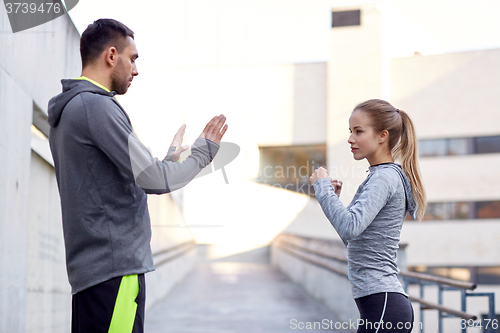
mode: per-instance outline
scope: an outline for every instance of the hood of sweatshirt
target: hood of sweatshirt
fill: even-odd
[[[408,212],[409,212],[413,219],[416,219],[416,210],[417,208],[416,201],[413,195],[411,184],[400,164],[392,162],[388,162],[390,163],[385,163],[373,166],[369,166],[368,171],[370,171],[376,168],[392,168],[398,172],[401,178],[405,192],[406,196],[406,208]]]
[[[80,79],[61,79],[62,89],[62,93],[59,94],[50,99],[48,106],[48,122],[51,127],[56,127],[58,124],[62,114],[64,108],[70,100],[80,93],[85,92],[89,92],[103,95],[113,97],[117,92],[108,92],[89,81]]]

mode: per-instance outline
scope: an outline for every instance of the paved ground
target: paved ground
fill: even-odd
[[[271,265],[262,263],[211,262],[199,264],[192,273],[172,290],[166,298],[156,304],[146,314],[145,332],[150,333],[174,332],[179,333],[250,333],[316,332],[333,332],[331,330],[319,327],[322,321],[336,321],[330,310],[307,295],[305,291]],[[297,326],[300,321],[304,324],[318,322],[317,329],[301,329]]]

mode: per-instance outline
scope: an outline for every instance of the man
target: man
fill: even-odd
[[[211,162],[218,150],[220,141],[227,129],[224,115],[216,116],[210,121],[192,147],[192,154],[182,163],[177,162],[182,151],[190,146],[181,146],[185,125],[176,134],[166,158],[161,161],[153,157],[135,135],[127,114],[114,97],[115,94],[125,94],[134,77],[138,75],[136,62],[138,55],[134,40],[134,33],[120,22],[110,19],[101,19],[88,26],[81,36],[80,49],[82,61],[82,77],[62,80],[63,92],[49,100],[48,120],[51,127],[49,138],[61,200],[68,277],[72,288],[72,333],[105,332],[134,333],[143,332],[145,295],[144,273],[154,270],[150,244],[151,233],[146,193],[163,194],[180,188],[191,180],[206,166]]]

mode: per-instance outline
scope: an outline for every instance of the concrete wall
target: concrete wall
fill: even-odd
[[[45,192],[35,194],[30,192],[32,188],[38,188],[45,179],[38,179],[33,184],[30,175],[33,168],[37,168],[38,161],[31,162],[31,127],[34,102],[42,106],[46,106],[49,98],[60,90],[60,78],[78,74],[79,68],[78,46],[79,37],[72,23],[66,15],[45,24],[17,34],[12,33],[4,6],[0,6],[0,161],[1,168],[0,180],[0,266],[0,332],[24,332],[33,328],[35,324],[27,323],[28,319],[39,320],[40,316],[32,317],[34,311],[51,311],[61,304],[54,304],[54,308],[36,309],[39,304],[47,305],[42,295],[36,295],[40,285],[45,283],[45,278],[39,279],[36,272],[41,275],[52,271],[52,267],[47,270],[46,261],[37,260],[33,255],[40,244],[32,244],[33,238],[45,238],[45,255],[51,252],[52,233],[38,230],[30,230],[30,224],[37,220],[37,215],[30,214],[30,198],[45,196]],[[65,288],[57,286],[57,280],[44,287],[55,293]],[[42,325],[52,320],[43,318]],[[33,202],[33,206],[38,206],[41,202]],[[42,166],[39,173],[47,171]],[[49,218],[45,215],[41,220]]]
[[[293,281],[301,286],[314,298],[327,306],[333,313],[338,322],[355,322],[359,317],[359,313],[356,305],[352,297],[351,286],[347,277],[327,270],[300,259],[283,250],[280,246],[279,240],[284,239],[298,245],[308,248],[338,255],[346,255],[346,249],[342,242],[319,239],[307,239],[288,235],[280,234],[271,245],[271,263],[287,276]],[[344,263],[335,264],[331,261],[328,263],[335,266],[340,269],[347,271]],[[314,259],[320,261],[322,258],[315,257]]]
[[[27,258],[26,269],[26,332],[66,332],[70,329],[71,313],[71,292],[66,273],[65,254],[61,220],[61,214],[59,194],[53,166],[46,161],[36,153],[31,151],[29,203],[27,211],[29,215],[27,237],[27,247],[23,251]]]
[[[295,64],[294,69],[294,81],[293,134],[293,144],[322,144],[326,143],[327,133],[326,135],[327,95],[327,63],[306,63],[304,64]]]

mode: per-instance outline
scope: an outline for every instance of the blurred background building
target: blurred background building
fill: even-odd
[[[228,185],[219,169],[192,181],[187,187],[169,195],[149,197],[157,271],[148,275],[148,308],[164,295],[194,267],[196,243],[200,260],[209,261],[269,262],[269,244],[281,233],[339,241],[338,236],[324,216],[307,181],[315,166],[326,166],[332,177],[345,182],[340,200],[347,206],[367,174],[368,161],[354,161],[348,145],[348,119],[356,103],[372,98],[383,98],[409,113],[416,127],[420,162],[429,203],[423,223],[406,218],[400,241],[406,244],[407,269],[478,283],[479,290],[500,291],[500,178],[500,131],[498,106],[500,101],[499,44],[477,26],[478,36],[461,36],[473,46],[466,50],[457,32],[444,35],[428,18],[457,22],[457,18],[446,12],[463,14],[470,8],[458,2],[455,9],[442,3],[423,1],[413,7],[402,1],[320,1],[314,4],[269,1],[252,6],[222,1],[167,2],[161,10],[147,12],[137,9],[134,15],[120,17],[115,4],[101,4],[99,17],[111,17],[121,20],[136,32],[139,74],[127,94],[119,97],[142,140],[160,159],[166,152],[175,132],[183,122],[188,125],[184,143],[191,144],[214,114],[226,114],[229,129],[223,141],[235,143],[242,149],[236,159],[225,167]],[[74,9],[73,23],[67,15],[23,33],[4,33],[10,29],[4,9],[0,9],[0,177],[0,268],[0,295],[0,325],[0,331],[66,332],[70,321],[70,298],[65,269],[58,191],[47,142],[46,108],[49,98],[60,92],[60,79],[80,76],[78,11],[86,6],[83,2]],[[471,300],[468,307],[471,313],[485,314],[486,306],[479,300]],[[352,308],[354,303],[345,289],[346,295],[336,295]],[[483,7],[471,13],[483,12],[487,20],[492,15]],[[322,33],[312,36],[309,24]],[[293,44],[298,44],[298,53],[291,55]],[[453,297],[446,300],[452,306],[459,301]],[[149,24],[140,24],[138,20],[148,18]],[[450,333],[459,326],[449,325]],[[435,321],[425,322],[435,328]],[[473,24],[482,21],[471,17]]]

